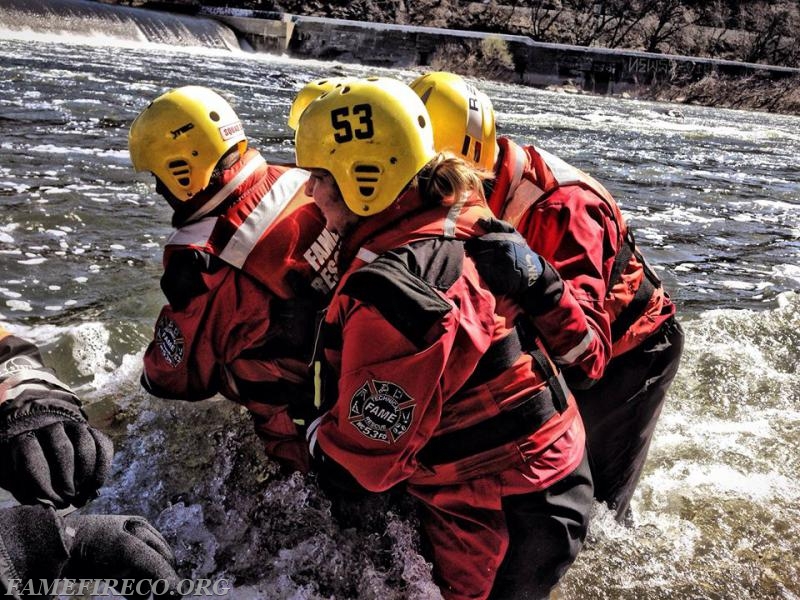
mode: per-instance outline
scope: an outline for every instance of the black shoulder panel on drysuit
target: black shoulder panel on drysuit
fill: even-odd
[[[389,323],[419,347],[425,346],[425,336],[432,326],[453,308],[437,291],[448,290],[461,275],[464,256],[463,242],[455,240],[431,239],[410,244],[384,253],[373,262],[362,267],[349,276],[342,289],[342,293],[375,307]]]

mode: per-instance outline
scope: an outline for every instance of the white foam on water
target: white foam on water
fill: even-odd
[[[97,148],[89,147],[67,146],[59,146],[52,144],[43,144],[29,147],[28,150],[33,153],[52,154],[84,155],[89,156],[117,156],[121,158],[128,156],[127,151],[117,150],[104,150]],[[49,188],[45,191],[52,193],[58,193],[63,192],[63,188]]]
[[[78,373],[85,376],[91,376],[114,368],[113,364],[107,357],[110,352],[109,342],[110,338],[110,332],[105,324],[97,322],[88,322],[69,328],[68,335],[73,340],[72,349],[72,357]]]
[[[794,280],[800,284],[800,265],[796,264],[783,264],[775,266],[771,269],[770,274],[776,276],[789,278]]]
[[[688,461],[678,461],[670,469],[656,469],[648,474],[646,485],[652,487],[661,496],[668,496],[672,492],[679,492],[686,497],[702,498],[709,497],[732,496],[760,503],[768,501],[785,502],[800,500],[800,485],[790,478],[776,472],[754,473],[740,470],[728,464],[713,464],[701,465]]]
[[[633,221],[638,224],[643,221],[656,223],[661,222],[678,223],[684,225],[705,225],[725,221],[724,217],[711,215],[703,209],[696,207],[691,207],[671,206],[657,212],[645,213],[638,213],[628,216],[629,220]]]
[[[120,364],[116,365],[109,360],[105,360],[104,368],[93,370],[94,375],[84,394],[87,399],[94,399],[100,397],[108,397],[113,398],[118,406],[124,407],[128,405],[129,399],[142,392],[139,381],[142,369],[144,350],[139,352],[124,355]]]
[[[790,213],[796,213],[800,212],[800,205],[791,203],[785,201],[762,199],[757,199],[752,202],[757,208],[766,209]]]
[[[752,290],[756,287],[753,283],[741,281],[731,280],[721,280],[715,282],[723,287],[728,289],[743,290]]]
[[[6,27],[0,26],[0,40],[41,44],[52,44],[55,48],[75,46],[109,48],[133,50],[142,50],[168,56],[176,52],[201,56],[222,56],[229,57],[233,54],[246,54],[237,48],[229,49],[149,42],[143,34],[137,39],[127,39],[119,36],[109,35],[98,29],[93,31],[77,33],[67,30],[51,32],[43,32],[28,28],[10,29]]]

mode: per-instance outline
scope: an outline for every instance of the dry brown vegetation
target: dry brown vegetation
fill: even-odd
[[[800,28],[800,4],[795,0],[515,0],[473,2],[450,0],[341,0],[329,2],[294,0],[257,0],[233,2],[229,0],[207,0],[205,4],[213,3],[320,16],[512,34],[528,36],[537,41],[640,50],[644,51],[725,59],[795,67],[800,66],[800,46],[795,39]]]

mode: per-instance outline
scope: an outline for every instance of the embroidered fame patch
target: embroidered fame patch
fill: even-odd
[[[415,402],[402,388],[391,382],[368,380],[354,394],[351,399],[348,419],[365,437],[389,444],[396,442],[409,428],[413,417]]]
[[[162,355],[169,364],[173,367],[177,366],[183,359],[184,355],[184,338],[176,322],[168,317],[162,317],[158,322],[155,336],[155,340]]]

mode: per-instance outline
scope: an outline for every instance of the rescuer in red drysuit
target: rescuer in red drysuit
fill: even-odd
[[[554,353],[554,361],[566,367],[565,376],[574,393],[585,424],[596,497],[615,511],[619,521],[628,518],[630,501],[643,470],[649,446],[670,385],[678,369],[683,346],[683,332],[675,317],[676,308],[658,277],[644,259],[615,200],[599,182],[550,153],[533,146],[520,146],[506,137],[496,137],[494,112],[488,97],[453,73],[437,72],[419,77],[410,85],[425,103],[433,123],[436,148],[454,151],[479,166],[493,171],[496,177],[485,184],[487,201],[494,214],[519,230],[534,251],[555,267],[587,315],[585,346],[595,356],[571,367],[573,356]],[[495,261],[484,266],[499,284],[492,289],[500,294],[510,279],[518,278],[519,270]],[[536,320],[537,307],[523,304]]]
[[[219,393],[249,409],[268,454],[290,468],[308,471],[308,454],[302,434],[307,417],[314,415],[312,373],[309,369],[316,314],[336,281],[335,260],[338,238],[324,229],[324,220],[304,189],[309,174],[302,169],[268,164],[257,151],[248,148],[242,126],[232,108],[222,97],[207,88],[188,86],[169,91],[152,102],[132,124],[129,143],[135,169],[154,173],[158,190],[174,209],[173,224],[176,230],[166,242],[161,286],[169,302],[158,317],[153,338],[145,354],[142,386],[155,396],[197,401]]]
[[[585,536],[592,495],[583,428],[574,400],[538,337],[526,343],[536,350],[522,353],[519,334],[512,324],[515,309],[509,301],[500,306],[477,272],[464,248],[484,232],[481,224],[491,216],[482,198],[481,175],[461,159],[436,155],[425,108],[407,86],[395,80],[373,78],[344,84],[311,102],[300,117],[296,135],[297,164],[312,171],[307,189],[325,216],[327,227],[343,237],[339,266],[343,276],[328,309],[321,335],[326,361],[323,415],[308,427],[309,446],[322,479],[340,487],[357,486],[376,493],[401,486],[420,501],[422,525],[434,564],[434,576],[447,600],[495,598],[545,598],[577,555]],[[529,276],[545,314],[561,326],[549,343],[565,352],[581,341],[586,318],[553,269],[528,250]]]

